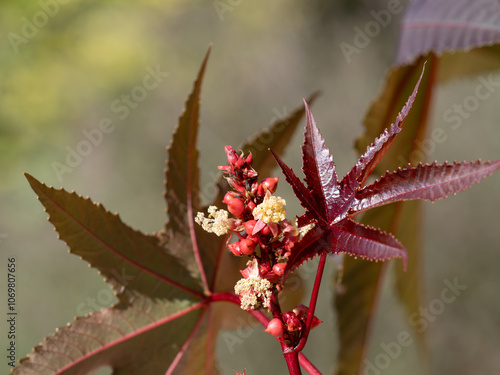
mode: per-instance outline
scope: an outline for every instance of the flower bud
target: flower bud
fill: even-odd
[[[245,163],[245,159],[239,158],[238,156],[238,159],[234,164],[236,168],[241,169],[244,167]]]
[[[249,220],[244,223],[245,232],[249,235],[252,235],[253,233],[254,228],[257,222],[256,220]]]
[[[237,217],[241,217],[243,213],[245,210],[245,206],[242,200],[237,198],[234,198],[227,203],[228,209],[228,211]]]
[[[308,307],[302,304],[298,304],[293,310],[293,311],[297,316],[297,317],[301,318],[306,315],[307,315],[308,309]]]
[[[277,184],[279,179],[279,177],[274,177],[276,178],[267,178],[262,181],[260,185],[261,185],[264,193],[267,191],[270,191],[270,193],[274,193],[275,192],[277,188]]]
[[[292,332],[296,331],[300,329],[302,325],[302,323],[295,313],[291,311],[282,314],[282,317],[284,322],[287,327],[288,331]]]
[[[239,247],[242,254],[246,255],[250,255],[254,253],[255,249],[256,243],[250,239],[246,238],[247,239],[243,239],[238,243],[240,244]]]
[[[254,178],[258,177],[258,173],[253,169],[248,169],[247,172],[247,177],[250,178]]]
[[[249,201],[246,206],[246,209],[250,212],[251,212],[256,208],[256,204],[252,201]]]
[[[268,225],[266,225],[260,230],[262,231],[260,231],[262,235],[268,235],[270,233],[270,229],[269,229]]]
[[[271,268],[266,264],[261,264],[259,268],[259,275],[263,278],[265,278],[267,274],[271,271]]]
[[[237,256],[242,256],[243,254],[240,247],[240,243],[238,242],[234,242],[236,243],[231,243],[227,245],[227,246],[232,253]]]
[[[230,146],[225,146],[225,152],[229,163],[234,165],[239,159],[239,158],[237,154],[234,149]]]
[[[269,333],[275,337],[279,337],[283,336],[285,329],[283,322],[279,319],[277,318],[273,318],[268,324],[266,329],[263,331]]]
[[[250,167],[252,163],[253,159],[253,157],[251,153],[250,152],[246,159],[246,161],[245,161],[248,166]]]
[[[272,269],[275,274],[279,277],[283,276],[285,268],[286,268],[286,263],[278,263],[274,265]]]
[[[287,324],[288,330],[292,332],[301,329],[302,325],[302,322],[294,315],[288,320]]]

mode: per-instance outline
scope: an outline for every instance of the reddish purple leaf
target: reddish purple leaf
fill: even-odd
[[[304,101],[306,112],[306,126],[304,135],[305,139],[302,147],[303,157],[303,170],[305,174],[305,181],[314,201],[318,204],[322,215],[328,222],[333,219],[339,194],[339,186],[335,169],[335,165],[329,151],[325,146],[324,140],[321,136],[317,127],[313,116],[306,102]]]
[[[448,195],[467,189],[473,184],[490,175],[500,168],[500,159],[493,162],[468,162],[439,165],[435,163],[423,165],[421,164],[414,168],[400,169],[392,173],[387,173],[379,180],[356,193],[356,198],[349,212],[355,214],[377,206],[399,201],[414,199],[421,199],[433,201],[444,198]]]
[[[345,219],[333,225],[331,230],[336,239],[336,248],[335,252],[341,252],[368,260],[382,261],[397,257],[402,258],[405,270],[407,262],[406,250],[396,238],[392,235],[374,228],[364,226],[356,222],[349,219]]]
[[[345,253],[350,255],[368,260],[377,261],[382,261],[397,257],[402,258],[405,270],[407,261],[406,250],[396,238],[390,234],[371,227],[366,227],[356,222],[349,219],[345,219],[333,225],[326,229],[316,226],[310,230],[298,244],[293,248],[292,256],[289,258],[285,272],[285,277],[296,268],[306,261],[318,255],[325,253]]]
[[[417,56],[426,54],[432,51],[439,55],[447,51],[462,51],[494,44],[500,42],[500,3],[496,0],[464,0],[460,1],[454,0],[413,0],[409,4],[402,22],[397,60],[397,65],[411,63]]]

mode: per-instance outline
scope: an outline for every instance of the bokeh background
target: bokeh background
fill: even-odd
[[[121,0],[59,1],[0,1],[0,259],[1,275],[5,275],[8,256],[17,257],[18,360],[23,357],[43,338],[78,315],[113,304],[110,290],[95,270],[66,251],[24,177],[23,171],[54,187],[63,186],[101,203],[112,212],[119,212],[124,222],[147,233],[161,229],[165,220],[163,192],[165,149],[209,43],[214,43],[202,93],[201,132],[199,142],[202,186],[211,182],[217,165],[224,163],[223,145],[239,145],[244,139],[300,105],[302,99],[320,88],[322,95],[313,106],[315,117],[342,175],[357,158],[352,143],[363,132],[362,116],[385,82],[383,77],[395,58],[401,14],[394,14],[389,24],[348,62],[340,47],[341,42],[353,44],[356,26],[361,28],[372,19],[371,11],[387,8],[387,1],[319,1],[277,0],[269,1]],[[429,304],[445,287],[444,280],[456,280],[468,288],[429,323],[426,331],[432,356],[430,374],[491,374],[500,371],[500,286],[499,173],[456,197],[425,206],[424,273],[421,280]],[[430,160],[496,159],[500,157],[500,92],[498,88],[455,129],[445,122],[442,114],[474,92],[481,76],[500,81],[499,70],[456,79],[438,87],[431,115],[432,124],[445,130],[448,139],[427,155]],[[230,346],[221,339],[218,350],[223,375],[247,369],[247,374],[286,373],[278,345],[258,328],[245,335],[244,343]],[[319,316],[325,321],[324,328],[313,333],[305,353],[324,373],[332,372],[338,347],[329,278],[336,266],[332,259],[323,287]],[[399,332],[412,329],[392,293],[390,276],[381,295],[380,309],[373,330],[371,361],[384,350],[379,346],[396,340]],[[53,163],[65,164],[68,151],[86,139],[82,131],[96,129],[104,118],[112,119],[115,128],[70,171],[57,175]],[[383,374],[426,374],[414,344],[392,360]],[[126,104],[123,97],[140,85],[150,69],[166,72],[157,87],[149,91],[142,101]],[[300,164],[300,131],[283,159],[297,168]],[[284,182],[279,186],[292,214],[301,212]],[[2,353],[7,343],[5,317],[0,320]],[[128,107],[127,115],[116,110],[118,105]],[[42,25],[29,30],[25,24],[34,22]],[[7,310],[6,298],[2,298],[2,314]],[[2,354],[3,374],[9,369]],[[47,18],[35,18],[43,11]]]

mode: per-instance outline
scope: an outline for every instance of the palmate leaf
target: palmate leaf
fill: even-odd
[[[288,261],[285,271],[286,276],[305,261],[321,253],[345,253],[370,260],[381,261],[396,257],[402,258],[406,269],[406,250],[392,235],[381,232],[376,229],[365,227],[347,218],[347,214],[356,201],[355,194],[380,160],[396,136],[401,130],[402,124],[410,109],[416,96],[422,74],[406,104],[398,115],[395,122],[378,137],[367,149],[355,165],[339,184],[335,170],[333,159],[320,134],[311,112],[306,103],[306,124],[302,149],[303,157],[303,169],[307,188],[295,174],[277,155],[273,154],[284,174],[287,181],[292,187],[301,204],[307,211],[299,220],[299,225],[303,226],[314,221],[319,228],[315,228],[314,232],[295,245],[292,256]],[[318,238],[317,243],[313,241],[309,244],[313,237]]]
[[[201,290],[198,281],[186,274],[186,270],[174,256],[165,253],[156,237],[140,233],[123,224],[118,216],[106,211],[102,205],[96,204],[75,194],[45,186],[29,175],[25,175],[49,215],[49,219],[59,232],[60,238],[68,244],[71,252],[83,258],[96,268],[115,289],[119,302],[113,307],[79,318],[50,337],[14,370],[14,374],[81,374],[105,365],[110,366],[119,374],[155,374],[161,371],[165,372],[195,325],[203,306]],[[137,350],[143,347],[155,350]]]

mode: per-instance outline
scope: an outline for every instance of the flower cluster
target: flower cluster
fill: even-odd
[[[226,145],[225,149],[229,165],[218,167],[225,173],[225,177],[232,190],[226,193],[222,202],[227,205],[227,211],[213,206],[208,207],[208,217],[199,212],[194,220],[206,230],[217,235],[234,234],[237,240],[226,245],[235,256],[249,256],[247,267],[239,272],[244,276],[234,287],[235,293],[239,296],[241,309],[254,310],[264,308],[272,311],[274,317],[269,323],[265,331],[293,346],[297,345],[307,328],[306,324],[308,309],[305,305],[299,305],[291,311],[282,313],[276,296],[282,289],[283,278],[294,244],[301,239],[314,224],[310,224],[300,228],[295,227],[286,218],[286,203],[283,198],[273,195],[277,189],[278,178],[267,178],[258,183],[258,173],[252,168],[252,155],[238,155],[232,147]],[[314,316],[310,329],[322,322]],[[235,217],[230,218],[229,214]]]
[[[286,219],[285,199],[273,195],[277,189],[278,177],[265,179],[258,183],[258,174],[252,167],[252,155],[238,155],[232,147],[226,145],[225,150],[229,164],[218,168],[225,173],[225,177],[232,190],[226,193],[222,202],[227,205],[227,210],[219,210],[214,206],[209,207],[207,218],[204,213],[198,213],[195,219],[206,231],[221,235],[232,233],[236,235],[237,241],[227,244],[228,249],[236,256],[250,256],[246,269],[240,271],[244,278],[235,285],[235,293],[240,296],[241,308],[246,310],[264,308],[271,309],[271,298],[273,293],[281,290],[282,279],[291,250],[299,238],[299,230]],[[229,212],[234,217],[229,219]]]

